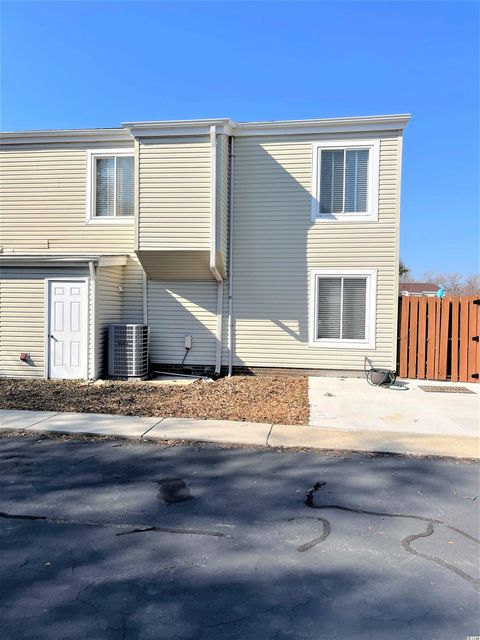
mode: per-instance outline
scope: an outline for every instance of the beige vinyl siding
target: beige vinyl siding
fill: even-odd
[[[236,140],[235,157],[234,212],[234,319],[236,331],[236,365],[321,368],[328,369],[362,369],[365,354],[378,366],[393,367],[395,358],[398,239],[398,204],[400,161],[400,146],[398,137],[391,133],[380,136],[369,133],[358,138],[381,137],[380,164],[379,219],[377,223],[311,222],[312,138],[241,138]],[[329,349],[309,346],[309,274],[312,269],[376,269],[378,274],[376,317],[376,349],[367,351],[356,349]]]
[[[98,268],[95,287],[96,291],[95,315],[96,319],[96,329],[95,336],[96,344],[95,349],[96,371],[95,377],[107,375],[108,366],[107,358],[108,344],[108,325],[113,324],[122,323],[123,292],[120,290],[123,284],[123,267],[118,266],[114,267],[108,267]]]
[[[25,147],[6,148],[0,152],[0,241],[5,253],[14,251],[18,253],[83,253],[87,252],[114,253],[133,251],[134,233],[134,224],[112,224],[107,221],[93,224],[86,224],[86,201],[87,147],[74,145],[41,148],[31,145]]]
[[[211,168],[211,151],[209,138],[204,135],[179,138],[140,139],[139,148],[139,179],[138,250],[210,250]]]
[[[43,377],[45,364],[44,352],[45,334],[45,315],[44,302],[45,292],[43,280],[25,278],[23,279],[0,280],[0,377]],[[19,357],[22,352],[30,353],[30,360],[26,362],[19,361]]]
[[[215,282],[190,282],[148,281],[148,323],[151,329],[150,340],[150,358],[153,363],[180,363],[185,353],[184,338],[190,334],[193,338],[193,346],[184,364],[204,364],[211,365],[215,364],[217,286]]]
[[[16,267],[2,267],[0,275],[0,377],[24,377],[43,378],[45,371],[45,323],[46,319],[45,296],[46,278],[88,276],[88,270],[79,268],[50,269],[31,267],[20,268]],[[30,359],[25,363],[18,358],[22,352],[30,354]]]
[[[129,256],[126,264],[123,269],[123,293],[122,322],[129,323],[143,323],[143,270],[136,256]]]

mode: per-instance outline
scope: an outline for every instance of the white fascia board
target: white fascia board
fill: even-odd
[[[407,125],[411,117],[408,113],[400,115],[372,116],[353,118],[341,118],[310,120],[277,121],[267,122],[253,122],[237,123],[233,133],[236,137],[249,136],[288,135],[332,133],[364,132],[398,130],[403,130]]]
[[[403,130],[407,125],[411,117],[408,113],[397,115],[369,116],[364,117],[252,122],[237,123],[229,118],[213,119],[130,122],[123,123],[121,128],[22,131],[16,132],[0,132],[0,146],[25,144],[133,142],[133,138],[193,135],[209,135],[211,125],[217,127],[217,133],[239,137],[246,136],[262,136],[360,132]]]
[[[225,118],[220,119],[182,120],[141,122],[130,122],[122,123],[122,126],[130,131],[131,135],[135,137],[160,137],[190,135],[202,135],[209,136],[212,125],[216,127],[217,133],[222,134],[231,135],[234,128],[235,124],[232,120]]]
[[[113,129],[69,130],[49,130],[9,132],[0,132],[0,145],[4,146],[8,145],[31,144],[66,143],[88,143],[107,142],[111,143],[118,142],[133,142],[132,137],[128,131],[122,128],[111,128]]]
[[[83,264],[93,262],[101,266],[121,266],[126,264],[128,257],[126,254],[84,255],[77,255],[73,254],[65,255],[56,255],[50,256],[43,254],[39,255],[33,254],[12,254],[10,255],[0,255],[0,265],[4,266],[13,265],[30,265],[35,264],[39,265],[48,264]]]

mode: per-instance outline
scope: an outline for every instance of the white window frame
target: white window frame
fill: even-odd
[[[361,269],[357,270],[349,269],[337,269],[335,270],[311,270],[310,275],[310,302],[309,325],[309,343],[310,347],[325,348],[350,349],[374,349],[376,336],[376,310],[377,288],[377,269]],[[339,277],[351,277],[366,278],[366,303],[365,336],[365,340],[349,339],[323,338],[317,338],[318,332],[318,315],[317,311],[318,299],[317,279],[322,277],[326,278]]]
[[[130,157],[134,158],[135,153],[133,148],[123,149],[101,149],[87,150],[87,170],[86,193],[86,224],[133,224],[135,216],[96,216],[96,160],[100,158],[121,157]]]
[[[351,140],[333,140],[314,142],[312,146],[312,209],[311,214],[313,222],[378,222],[379,167],[380,155],[380,141],[376,139],[364,140],[353,139]],[[369,149],[367,201],[368,210],[364,212],[332,213],[320,213],[320,189],[321,167],[321,150],[337,150],[354,149]],[[344,189],[345,187],[345,176],[344,178]]]

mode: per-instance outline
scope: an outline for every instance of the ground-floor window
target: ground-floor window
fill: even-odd
[[[374,348],[375,344],[376,274],[376,270],[315,270],[311,272],[310,293],[311,312],[310,317],[310,346],[342,348]]]

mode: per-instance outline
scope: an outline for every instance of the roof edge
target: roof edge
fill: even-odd
[[[42,130],[0,132],[0,144],[4,145],[63,142],[130,142],[137,137],[155,137],[181,135],[206,135],[210,133],[210,127],[215,126],[218,133],[236,136],[290,135],[299,134],[361,132],[374,131],[403,130],[411,119],[411,114],[392,114],[386,115],[295,120],[236,122],[228,118],[131,122],[124,122],[121,127],[113,128]]]
[[[236,126],[234,134],[238,136],[313,133],[339,133],[372,131],[403,130],[411,118],[411,114],[393,114],[385,115],[332,118],[317,119],[245,122],[239,122]]]
[[[14,253],[4,254],[0,254],[0,264],[4,265],[27,264],[74,264],[94,262],[100,266],[104,266],[125,265],[129,255],[124,253],[92,254],[54,254],[50,255],[42,254],[18,254]]]
[[[96,129],[77,129],[55,130],[40,130],[0,132],[0,145],[29,144],[33,144],[63,142],[132,142],[132,137],[127,129],[121,128],[98,128]]]

